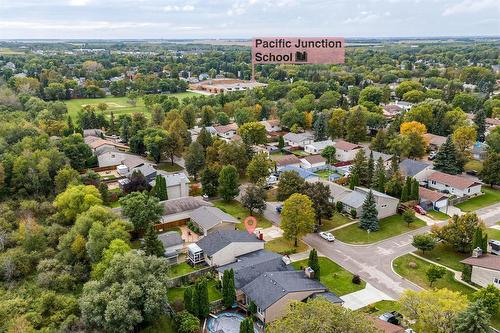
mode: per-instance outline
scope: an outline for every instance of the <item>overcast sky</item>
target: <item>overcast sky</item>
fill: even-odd
[[[0,39],[15,38],[158,38],[246,38],[254,36],[332,36],[355,37],[459,36],[500,36],[500,0],[290,0],[84,0],[0,0]]]

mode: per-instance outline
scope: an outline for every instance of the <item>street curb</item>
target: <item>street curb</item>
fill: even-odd
[[[398,257],[391,260],[391,269],[393,273],[401,279],[407,282],[408,282],[418,288],[422,290],[426,290],[426,289],[415,283],[410,280],[409,280],[405,278],[399,274],[394,270],[394,260],[395,260],[400,257]]]

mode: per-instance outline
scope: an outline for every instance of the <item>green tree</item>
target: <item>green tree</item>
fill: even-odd
[[[472,251],[472,245],[475,233],[477,228],[484,228],[483,222],[479,219],[475,213],[467,213],[460,216],[454,215],[445,226],[433,225],[432,232],[436,238],[443,240],[453,246],[458,251],[463,253]]]
[[[491,315],[485,311],[484,306],[480,300],[469,305],[467,309],[458,315],[453,332],[458,333],[491,333],[490,325],[490,321]]]
[[[475,232],[473,241],[472,245],[472,249],[475,249],[479,247],[484,252],[482,253],[487,253],[488,243],[488,236],[485,232],[483,236],[483,231],[481,228],[477,228]]]
[[[500,154],[492,151],[488,153],[486,160],[483,163],[483,169],[480,171],[479,176],[482,181],[492,186],[495,185],[500,185]]]
[[[320,266],[316,249],[312,249],[309,254],[308,263],[308,267],[310,267],[314,272],[314,278],[318,280],[320,280]]]
[[[278,143],[278,147],[280,151],[284,148],[285,144],[283,136],[280,135],[279,138]]]
[[[242,205],[249,210],[251,216],[255,210],[261,213],[265,210],[266,206],[266,201],[267,194],[265,189],[261,186],[251,184],[246,188],[244,193],[241,198]]]
[[[252,159],[249,163],[247,167],[246,173],[250,181],[255,184],[259,182],[265,181],[268,176],[270,175],[273,165],[272,161],[271,161],[266,153],[261,152],[254,155]]]
[[[350,110],[348,114],[346,124],[347,127],[346,132],[347,130],[346,138],[348,142],[357,143],[364,140],[366,136],[367,129],[366,124],[366,119],[365,115],[363,111],[363,107],[358,106]]]
[[[115,255],[124,254],[130,251],[131,249],[128,243],[121,239],[113,239],[110,244],[108,248],[103,251],[102,257],[100,261],[95,264],[92,268],[92,277],[95,279],[101,279],[106,271],[109,267],[113,258]]]
[[[205,156],[204,152],[203,147],[200,143],[196,142],[192,142],[189,147],[185,156],[185,167],[189,174],[193,176],[196,181],[198,173],[202,170],[205,165]]]
[[[328,135],[327,133],[328,129],[327,119],[325,113],[321,112],[319,113],[318,113],[315,120],[313,124],[314,135],[315,141],[322,141],[326,139]]]
[[[248,122],[238,127],[238,132],[241,137],[243,142],[248,145],[254,145],[263,144],[267,142],[266,131],[265,126],[258,122]]]
[[[499,309],[500,301],[500,290],[493,285],[494,284],[490,284],[486,287],[478,290],[473,294],[473,300],[481,302],[484,308],[491,316],[495,316]]]
[[[332,114],[328,123],[328,128],[331,139],[341,138],[345,136],[346,132],[347,125],[346,124],[348,115],[346,111],[340,108],[337,108],[332,111]]]
[[[192,286],[190,286],[185,289],[183,297],[184,305],[185,310],[189,312],[189,313],[193,313],[193,310],[195,307],[194,303],[193,305],[194,299],[194,287]]]
[[[282,219],[281,226],[283,230],[285,239],[292,240],[294,241],[294,246],[297,247],[299,238],[307,233],[312,232],[314,228],[314,218],[315,214],[312,201],[305,195],[296,193],[293,194],[284,202],[281,214]]]
[[[222,290],[224,305],[226,308],[230,308],[234,303],[236,300],[236,295],[234,279],[234,271],[231,269],[227,270],[225,270],[223,274],[223,283]]]
[[[56,193],[60,193],[64,191],[69,185],[80,185],[80,173],[69,166],[65,166],[65,167],[59,170],[54,178],[55,187]],[[0,165],[0,167],[3,171],[3,166]]]
[[[403,215],[403,219],[407,225],[409,227],[411,223],[415,222],[415,212],[411,209],[407,209],[403,212],[402,217]]]
[[[219,112],[216,114],[217,122],[221,125],[225,125],[229,124],[230,120],[228,115],[224,112]]]
[[[372,185],[374,177],[374,172],[375,172],[374,168],[375,168],[373,155],[373,151],[370,151],[369,160],[368,158],[367,165],[366,184],[367,187],[372,187]]]
[[[463,172],[463,161],[461,157],[457,152],[450,135],[446,141],[439,149],[434,162],[434,169],[446,173],[454,175]]]
[[[328,146],[321,152],[321,156],[325,158],[326,159],[328,164],[332,164],[335,160],[336,152],[336,150],[334,146]]]
[[[165,177],[161,175],[157,175],[155,178],[155,184],[152,189],[152,194],[157,197],[160,201],[168,200],[168,196],[166,182]]]
[[[140,325],[156,320],[163,313],[167,303],[167,267],[163,259],[152,256],[143,256],[130,251],[124,254],[116,255],[112,258],[109,267],[105,270],[101,279],[89,281],[85,284],[79,301],[83,322],[89,327],[108,332],[121,332],[132,331]]]
[[[364,102],[371,102],[377,105],[381,103],[383,96],[382,90],[380,88],[373,86],[369,86],[360,91],[359,102],[361,104]]]
[[[211,135],[205,127],[203,127],[200,132],[196,140],[197,143],[201,144],[205,151],[209,147],[213,144],[213,139]]]
[[[197,316],[200,318],[207,318],[210,311],[208,293],[208,287],[206,278],[202,278],[195,284],[195,296],[196,296],[195,300],[197,307]]]
[[[102,201],[101,196],[97,188],[91,185],[78,185],[74,186],[70,186],[56,197],[53,204],[61,213],[67,221],[73,221],[77,215],[86,211],[91,207],[95,205],[102,205]]]
[[[329,186],[324,184],[320,182],[308,183],[310,182],[305,182],[302,188],[302,194],[306,195],[311,199],[315,213],[316,224],[320,226],[322,225],[322,218],[331,218],[333,214],[333,210],[334,208],[333,203],[330,202],[331,194]]]
[[[285,333],[321,332],[364,333],[374,333],[379,331],[363,312],[356,312],[329,302],[326,298],[318,297],[307,302],[292,301],[289,305],[283,317],[272,322],[268,327],[266,331],[269,333]]]
[[[254,333],[255,331],[254,327],[253,320],[250,316],[249,318],[246,318],[241,321],[240,326],[239,333]]]
[[[379,230],[378,211],[377,211],[374,197],[372,191],[370,190],[362,206],[362,210],[359,225],[359,227],[370,232]]]
[[[200,321],[197,317],[190,313],[186,311],[182,311],[178,313],[177,313],[175,317],[176,331],[178,333],[194,333],[199,332],[201,323],[200,322]]]
[[[225,165],[220,172],[218,182],[219,183],[218,190],[219,194],[224,201],[229,201],[238,195],[239,191],[238,174],[237,170],[234,166],[230,165]]]
[[[368,162],[367,162],[364,150],[360,149],[359,149],[354,158],[352,165],[350,169],[351,177],[354,175],[359,179],[359,183],[364,186],[367,185],[368,181],[367,177],[368,173]]]
[[[384,162],[382,158],[383,157],[379,157],[376,164],[374,174],[374,180],[372,185],[374,189],[380,192],[384,193],[387,179],[386,178],[386,172]]]
[[[377,152],[385,152],[387,149],[387,147],[389,139],[385,130],[381,129],[379,131],[378,129],[376,136],[371,140],[370,149]]]
[[[435,247],[437,243],[435,238],[430,234],[418,234],[420,235],[415,235],[413,236],[412,245],[416,248],[422,251],[422,255],[423,253],[424,255],[425,251],[432,251]]]
[[[413,178],[411,183],[411,187],[410,200],[418,201],[420,197],[419,196],[419,189],[420,185],[417,179]]]
[[[59,144],[59,148],[66,156],[70,161],[71,167],[75,169],[80,171],[86,168],[88,162],[92,156],[92,151],[89,146],[85,143],[81,134],[78,133],[67,136],[60,140]]]
[[[218,187],[219,171],[214,167],[211,167],[204,169],[201,174],[201,178],[200,180],[202,187],[202,193],[208,196],[209,197],[213,197],[217,195],[218,191]]]
[[[431,264],[429,268],[427,269],[426,274],[427,279],[430,283],[430,287],[432,287],[433,283],[439,279],[441,279],[446,273],[446,268],[437,265]]]
[[[124,216],[128,217],[134,226],[134,231],[142,231],[147,230],[148,226],[159,223],[160,220],[163,213],[163,207],[159,202],[159,198],[140,192],[133,192],[124,197],[119,200],[122,207],[122,212]]]
[[[159,239],[156,231],[153,225],[149,225],[146,230],[144,237],[144,240],[141,246],[142,250],[148,255],[153,255],[159,257],[163,257],[165,250],[163,244]]]
[[[169,134],[164,130],[160,129],[156,129],[149,132],[144,136],[144,145],[149,155],[154,159],[155,163],[160,163],[163,157],[167,152],[168,138]]]
[[[279,201],[283,201],[290,197],[292,194],[301,192],[302,188],[304,184],[304,178],[300,177],[298,173],[294,171],[286,171],[281,173],[279,180],[277,191],[277,198]]]

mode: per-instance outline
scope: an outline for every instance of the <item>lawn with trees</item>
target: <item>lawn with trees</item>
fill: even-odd
[[[242,204],[238,201],[234,200],[227,202],[220,200],[213,201],[214,206],[220,209],[226,213],[236,218],[242,222],[235,226],[240,230],[246,230],[243,222],[245,218],[249,216],[250,214],[248,209],[242,206]],[[255,213],[253,215],[257,220],[257,228],[268,228],[272,226],[272,223],[261,214]]]
[[[483,208],[500,202],[500,191],[483,185],[482,189],[483,195],[472,198],[461,203],[456,205],[460,209],[465,212],[471,212],[481,208]]]

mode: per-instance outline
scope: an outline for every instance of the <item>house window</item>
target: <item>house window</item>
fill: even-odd
[[[468,193],[470,193],[470,187],[468,190]]]
[[[431,183],[434,185],[436,185],[436,181],[432,180]]]

